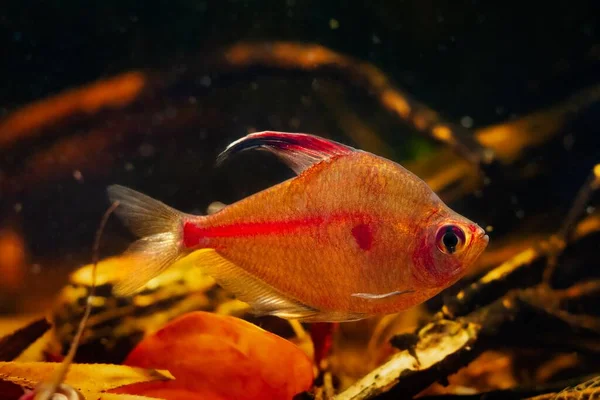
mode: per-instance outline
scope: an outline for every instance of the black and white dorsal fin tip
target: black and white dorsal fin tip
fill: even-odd
[[[255,149],[270,151],[281,159],[298,175],[315,164],[333,157],[348,154],[358,150],[349,146],[313,135],[301,133],[293,133],[270,131],[264,131],[250,134],[231,143],[217,158],[217,165],[221,164],[225,159],[232,155],[246,150]]]

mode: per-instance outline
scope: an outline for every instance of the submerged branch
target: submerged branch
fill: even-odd
[[[288,42],[272,42],[268,43],[240,43],[225,50],[223,54],[226,65],[244,68],[260,65],[285,69],[296,69],[312,71],[324,69],[332,69],[347,77],[350,82],[363,86],[367,92],[378,100],[385,108],[420,132],[446,145],[458,154],[477,166],[491,163],[495,157],[493,151],[483,146],[473,138],[473,134],[467,129],[443,119],[439,114],[392,83],[391,79],[382,71],[374,65],[339,53],[319,45]]]
[[[46,333],[51,326],[45,318],[33,321],[33,322],[11,334],[4,337],[0,338],[0,361],[11,361],[17,357],[34,342]]]
[[[417,131],[449,147],[430,157],[406,167],[425,179],[436,192],[450,188],[465,180],[471,183],[456,189],[463,193],[474,188],[474,180],[479,182],[476,165],[486,171],[494,171],[498,161],[506,164],[518,159],[526,149],[544,144],[582,111],[600,99],[600,85],[591,87],[573,95],[560,104],[518,119],[480,129],[474,132],[445,120],[442,116],[395,85],[387,75],[373,64],[352,58],[319,45],[290,42],[266,42],[262,43],[240,43],[223,49],[195,64],[190,63],[184,73],[165,70],[151,71],[135,71],[64,92],[20,109],[0,120],[0,149],[5,150],[27,140],[46,135],[57,136],[56,140],[44,142],[37,152],[20,161],[18,167],[2,176],[2,189],[9,193],[19,192],[40,182],[71,174],[75,168],[84,174],[101,175],[119,161],[112,150],[121,149],[128,137],[143,136],[148,130],[157,136],[185,132],[187,128],[197,131],[199,127],[214,128],[223,118],[205,114],[194,104],[179,101],[178,88],[187,81],[196,79],[201,74],[224,71],[243,72],[252,67],[263,67],[286,70],[299,70],[314,74],[336,75],[351,84],[362,88],[394,115]],[[174,97],[175,101],[165,104],[155,102],[156,97],[165,98]],[[100,118],[96,119],[102,111],[111,111]],[[86,129],[76,125],[84,121]],[[162,118],[149,118],[150,113]],[[197,85],[185,85],[195,90]],[[143,112],[135,105],[142,105]]]
[[[460,291],[457,295],[447,300],[441,311],[437,314],[437,318],[453,318],[466,315],[472,311],[478,306],[487,302],[510,289],[523,287],[530,283],[525,277],[532,279],[540,278],[545,265],[543,261],[548,257],[556,253],[559,245],[561,250],[564,245],[553,240],[554,236],[550,237],[519,253],[499,266],[490,271],[481,278]],[[575,227],[569,243],[573,243],[593,233],[600,231],[600,213],[596,212],[580,221]]]

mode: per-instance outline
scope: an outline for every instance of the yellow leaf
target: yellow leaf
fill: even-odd
[[[170,379],[167,375],[155,370],[108,364],[72,364],[65,379],[64,383],[79,391],[86,399],[103,400],[132,400],[151,399],[148,397],[102,393],[125,385],[136,383],[158,381],[165,381]],[[0,362],[0,381],[13,383],[25,389],[33,389],[40,383],[52,378],[55,369],[59,367],[60,363],[36,362]]]

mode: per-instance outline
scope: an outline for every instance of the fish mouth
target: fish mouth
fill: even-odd
[[[475,249],[478,249],[478,253],[484,251],[486,247],[487,248],[490,239],[487,233],[484,229],[479,226],[477,226],[477,230],[473,233],[472,242],[474,246]]]
[[[477,238],[485,242],[486,244],[489,243],[489,237],[484,229],[479,226],[478,227],[476,235]]]

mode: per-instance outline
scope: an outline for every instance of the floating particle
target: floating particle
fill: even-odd
[[[134,165],[132,163],[128,162],[126,163],[125,163],[124,167],[126,171],[132,171],[134,169]]]
[[[142,157],[149,157],[153,155],[155,151],[154,146],[150,145],[152,144],[144,143],[139,148],[139,152]]]
[[[377,35],[373,34],[371,38],[373,44],[380,44],[381,42],[380,38]]]
[[[83,176],[81,172],[82,171],[76,170],[73,171],[73,176],[75,180],[79,182],[83,182]]]
[[[23,203],[15,203],[13,207],[15,212],[18,213],[20,213],[21,212],[23,207],[22,204]]]
[[[466,128],[472,128],[473,126],[473,119],[469,116],[463,116],[460,121],[461,125]]]
[[[39,264],[32,264],[30,268],[31,273],[35,275],[39,274],[41,271],[41,265]]]
[[[493,232],[494,228],[492,225],[487,225],[485,229],[487,233],[488,232]]]
[[[517,218],[521,219],[524,218],[525,214],[526,213],[522,210],[517,210],[515,214]]]
[[[565,150],[570,151],[572,148],[574,144],[575,139],[573,135],[571,134],[567,134],[563,139],[563,145],[565,149]]]
[[[171,119],[172,119],[176,118],[177,114],[177,109],[174,107],[168,107],[165,112],[165,114],[166,118]]]
[[[269,115],[267,118],[271,126],[279,128],[280,127],[283,125],[282,122],[281,118],[277,115]]]
[[[212,82],[211,78],[207,75],[206,75],[202,77],[201,78],[199,82],[200,84],[201,85],[205,87],[209,87],[210,86]]]
[[[338,29],[340,25],[338,20],[332,18],[329,22],[330,29],[334,30]]]

